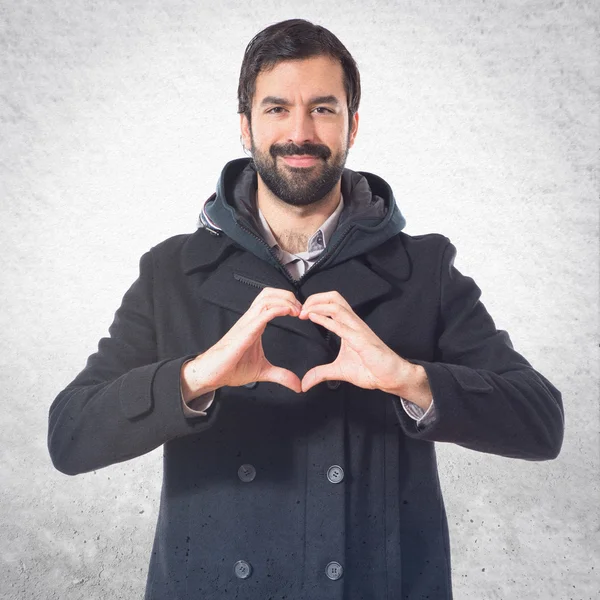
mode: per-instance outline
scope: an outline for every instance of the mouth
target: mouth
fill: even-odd
[[[282,156],[283,159],[288,165],[296,167],[302,167],[304,168],[313,166],[318,163],[321,159],[317,157],[308,155],[292,155],[288,156]]]

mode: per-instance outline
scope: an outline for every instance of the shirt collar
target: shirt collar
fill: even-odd
[[[316,251],[321,251],[325,249],[338,224],[339,218],[344,206],[343,196],[341,196],[339,204],[334,211],[314,234],[309,238],[307,252]],[[258,208],[258,212],[259,222],[261,226],[264,240],[268,243],[271,248],[279,247],[273,233],[260,208]]]

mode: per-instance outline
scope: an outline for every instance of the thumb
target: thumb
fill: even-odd
[[[300,380],[296,374],[286,369],[269,364],[262,375],[261,380],[264,380],[279,384],[290,389],[297,393],[301,393],[302,389]]]
[[[317,366],[307,372],[304,376],[301,383],[303,393],[307,391],[316,385],[324,381],[337,379],[333,371],[332,366],[333,362],[329,364]]]

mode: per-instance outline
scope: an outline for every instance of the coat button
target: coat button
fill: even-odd
[[[254,466],[250,464],[244,464],[239,467],[238,472],[239,479],[243,482],[250,482],[254,480],[256,476],[256,470]]]
[[[235,576],[241,579],[246,579],[251,576],[252,570],[251,564],[244,560],[238,560],[234,566],[234,570]]]
[[[258,382],[249,382],[251,383],[244,384],[244,387],[251,389],[255,388],[258,384]]]
[[[332,390],[334,390],[338,388],[340,386],[341,382],[338,380],[329,380],[325,383],[327,383],[327,387]]]
[[[340,579],[343,575],[343,568],[341,564],[335,561],[331,561],[326,567],[326,574],[329,579],[334,581]]]
[[[341,466],[336,465],[332,465],[327,472],[327,479],[332,483],[336,484],[342,482],[344,478],[344,471]]]

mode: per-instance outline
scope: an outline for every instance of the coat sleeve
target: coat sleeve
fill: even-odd
[[[531,460],[554,459],[560,453],[564,430],[564,417],[561,394],[546,378],[532,368],[526,359],[514,350],[508,334],[496,328],[493,320],[479,299],[481,293],[474,280],[461,274],[454,266],[455,248],[447,239],[441,262],[438,334],[435,361],[408,360],[425,368],[435,401],[436,418],[424,427],[419,427],[394,400],[396,412],[405,433],[411,437],[430,441],[455,443],[470,449],[515,458]]]
[[[191,356],[158,361],[153,308],[153,281],[152,250],[141,257],[139,277],[126,293],[109,329],[109,336],[100,340],[97,352],[90,356],[84,369],[55,399],[49,411],[48,447],[53,464],[58,470],[71,475],[86,472],[141,455],[172,439],[201,431],[211,426],[218,411],[218,402],[208,417],[193,420],[184,416],[180,391],[180,368]]]

